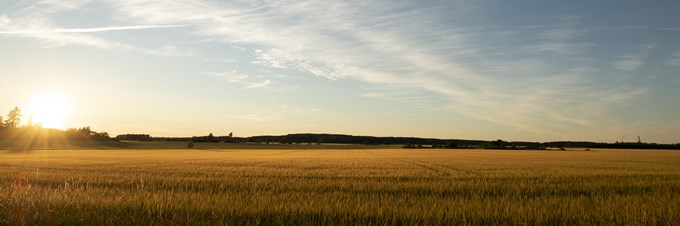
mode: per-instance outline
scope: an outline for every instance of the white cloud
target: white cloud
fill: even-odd
[[[103,32],[114,31],[137,30],[153,29],[164,28],[172,28],[183,27],[179,25],[135,25],[133,26],[118,26],[104,27],[82,28],[58,28],[46,30],[4,30],[0,31],[0,34],[29,34],[52,33],[90,33]],[[2,21],[0,21],[0,29],[2,26]]]
[[[164,56],[185,57],[192,57],[197,55],[199,54],[192,50],[184,50],[180,49],[175,46],[169,45],[170,46],[165,46],[159,49],[147,49],[139,50],[150,55]]]
[[[550,39],[559,40],[566,40],[575,38],[583,35],[588,32],[586,31],[581,29],[565,28],[561,28],[557,29],[550,29],[545,31],[540,34],[540,36]]]
[[[245,88],[248,88],[246,89],[261,88],[266,87],[270,85],[271,83],[271,81],[270,80],[266,80],[264,81],[259,83],[255,83],[251,84]]]
[[[250,115],[244,115],[239,117],[241,118],[259,122],[265,122],[278,121],[283,120],[283,117],[279,115],[264,115],[252,114],[248,114]]]
[[[338,72],[331,67],[314,65],[313,61],[307,58],[297,57],[287,54],[277,49],[273,49],[266,51],[259,49],[255,51],[256,56],[254,61],[251,63],[265,65],[263,66],[274,68],[288,68],[310,73],[321,77],[325,77],[329,79],[336,79],[346,77]]]
[[[642,51],[637,53],[620,56],[618,57],[620,60],[614,62],[613,65],[616,69],[627,71],[636,71],[646,64],[646,59],[649,55],[649,53],[655,46],[645,46]]]
[[[6,34],[17,35],[23,37],[31,38],[40,41],[40,45],[45,48],[49,48],[70,45],[86,46],[103,49],[110,49],[143,53],[145,54],[159,56],[166,56],[183,57],[194,56],[196,53],[189,51],[177,49],[175,46],[167,46],[157,49],[153,49],[141,48],[130,44],[112,41],[97,37],[79,33],[51,32],[41,33],[43,32],[37,32],[33,33],[29,32],[27,33],[4,33]]]
[[[620,70],[629,71],[635,71],[642,67],[645,63],[645,57],[640,55],[623,55],[625,56],[620,56],[621,60],[619,60],[614,63],[614,67]]]
[[[41,46],[46,48],[70,45],[86,46],[104,49],[112,49],[137,52],[151,55],[162,56],[194,56],[195,53],[188,51],[182,51],[173,46],[166,46],[160,49],[141,48],[133,45],[117,41],[110,41],[96,34],[115,31],[129,31],[153,29],[173,28],[182,27],[181,25],[147,25],[111,26],[94,27],[84,28],[62,28],[54,25],[52,17],[60,13],[67,12],[71,10],[77,10],[91,2],[86,0],[80,1],[66,1],[56,0],[54,1],[44,1],[25,7],[15,14],[11,20],[9,15],[0,15],[0,35],[7,35],[19,37],[30,38],[39,41]]]
[[[269,86],[272,82],[269,80],[265,80],[260,82],[254,81],[256,79],[248,75],[232,70],[233,71],[221,72],[205,72],[205,74],[221,79],[228,82],[239,84],[243,85],[245,89],[249,89],[262,88]]]
[[[11,21],[7,15],[0,15],[0,31],[4,30],[4,29],[10,25]]]
[[[208,62],[213,62],[230,63],[237,63],[240,61],[237,59],[220,59],[208,58],[204,58],[203,61]]]
[[[669,59],[668,58],[667,64],[671,66],[675,66],[680,65],[680,51],[677,51],[673,53]]]
[[[287,111],[291,111],[297,113],[308,113],[312,112],[314,113],[319,112],[323,112],[327,110],[325,110],[320,108],[312,107],[308,107],[294,106],[287,104],[280,104],[276,106],[281,109],[285,109]]]
[[[573,55],[580,54],[588,48],[594,46],[594,44],[586,44],[582,43],[576,44],[571,43],[553,42],[534,44],[527,47],[529,51],[541,52],[545,52],[557,54],[568,55]]]
[[[82,8],[89,4],[92,0],[43,0],[41,1],[19,1],[19,6],[23,5],[28,4],[28,5],[19,10],[16,14],[19,15],[27,15],[39,19],[42,17],[47,16],[64,11],[73,10],[77,10]]]
[[[211,75],[218,78],[231,82],[241,82],[248,78],[249,78],[249,76],[238,72],[234,70],[230,71],[224,72],[206,72],[205,74]]]

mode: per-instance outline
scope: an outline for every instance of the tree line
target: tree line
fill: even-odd
[[[29,139],[35,142],[45,141],[48,142],[54,139],[68,139],[69,141],[90,140],[112,140],[107,132],[98,132],[91,129],[91,127],[87,126],[79,128],[69,128],[65,130],[61,130],[52,128],[44,128],[40,123],[34,123],[30,115],[24,124],[22,116],[23,117],[22,111],[19,107],[15,107],[8,112],[5,119],[5,117],[0,116],[0,139],[5,141],[10,140],[15,141]]]
[[[31,117],[23,124],[21,108],[15,107],[8,112],[5,118],[0,115],[0,141],[29,139],[34,141],[39,140],[50,142],[55,139],[74,141],[85,141],[89,140],[104,141],[136,140],[141,141],[169,141],[202,142],[243,143],[270,143],[293,144],[320,144],[324,143],[335,144],[393,145],[401,145],[405,148],[472,148],[495,149],[534,149],[557,148],[619,148],[642,149],[680,149],[680,144],[632,143],[619,142],[613,143],[603,143],[574,141],[538,142],[504,141],[500,139],[493,141],[454,139],[420,138],[414,137],[390,137],[358,136],[342,134],[321,134],[305,133],[281,135],[237,137],[231,132],[223,136],[215,136],[211,133],[205,136],[179,137],[153,137],[148,134],[123,134],[111,139],[107,132],[98,132],[93,130],[88,126],[63,130],[44,128],[39,124],[33,124]]]
[[[244,143],[269,143],[292,144],[352,144],[375,145],[400,145],[404,148],[470,148],[493,149],[520,150],[541,150],[549,148],[619,148],[642,149],[680,149],[680,144],[632,143],[611,143],[579,141],[530,142],[522,141],[505,141],[500,139],[491,141],[479,140],[451,139],[424,138],[410,137],[390,137],[358,136],[342,134],[319,134],[307,133],[280,135],[254,136],[248,137],[235,137],[232,132],[225,136],[215,136],[211,133],[206,136],[178,137],[153,137],[147,134],[138,137],[148,141],[168,141],[201,142]],[[131,138],[135,136],[124,135],[115,138]]]
[[[152,141],[174,141],[197,142],[213,142],[236,143],[270,143],[293,144],[315,144],[319,143],[338,144],[354,144],[377,145],[401,145],[405,144],[424,145],[431,145],[435,144],[445,146],[450,145],[451,142],[455,142],[459,146],[463,147],[479,145],[486,141],[470,140],[438,139],[434,138],[398,137],[359,136],[340,134],[317,134],[307,133],[280,135],[271,135],[244,137],[235,137],[232,132],[225,136],[215,136],[211,133],[206,136],[178,137],[152,137]],[[130,138],[130,136],[121,136],[121,138]]]

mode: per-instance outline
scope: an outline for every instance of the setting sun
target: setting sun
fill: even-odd
[[[71,106],[66,95],[55,93],[51,93],[40,96],[33,101],[28,110],[27,116],[30,117],[33,123],[48,128],[53,128],[64,129],[66,126],[67,119],[71,112]]]

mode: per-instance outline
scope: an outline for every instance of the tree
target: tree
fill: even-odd
[[[21,121],[21,110],[17,107],[16,107],[10,111],[7,116],[9,117],[5,120],[4,125],[6,127],[13,128],[17,128]]]
[[[110,137],[108,133],[106,132],[95,132],[89,137],[98,140],[106,140],[110,139]]]
[[[233,132],[229,132],[229,133],[225,139],[224,138],[224,142],[230,143],[234,143],[233,139],[232,141],[233,137]]]
[[[505,149],[506,143],[508,143],[500,139],[496,140],[498,141],[493,141],[487,142],[481,145],[481,148],[488,149]]]
[[[93,136],[93,135],[97,133],[91,129],[90,126],[87,126],[77,129],[77,132],[81,134],[82,136],[87,137]]]
[[[97,132],[91,129],[90,126],[86,126],[77,129],[75,128],[70,128],[65,131],[66,134],[72,139],[88,139],[103,140],[107,140],[111,139],[108,133],[106,132]]]

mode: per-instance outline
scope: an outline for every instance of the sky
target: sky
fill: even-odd
[[[112,134],[143,133],[159,136],[225,135],[232,131],[235,136],[272,135],[294,133],[337,133],[358,135],[393,136],[523,141],[637,141],[637,135],[645,142],[680,143],[680,9],[680,1],[575,0],[571,1],[534,0],[370,1],[336,1],[98,0],[0,0],[0,112],[8,111],[16,105],[25,110],[33,103],[51,102],[40,112],[26,110],[25,115],[58,113],[61,127],[91,126],[95,130]]]

